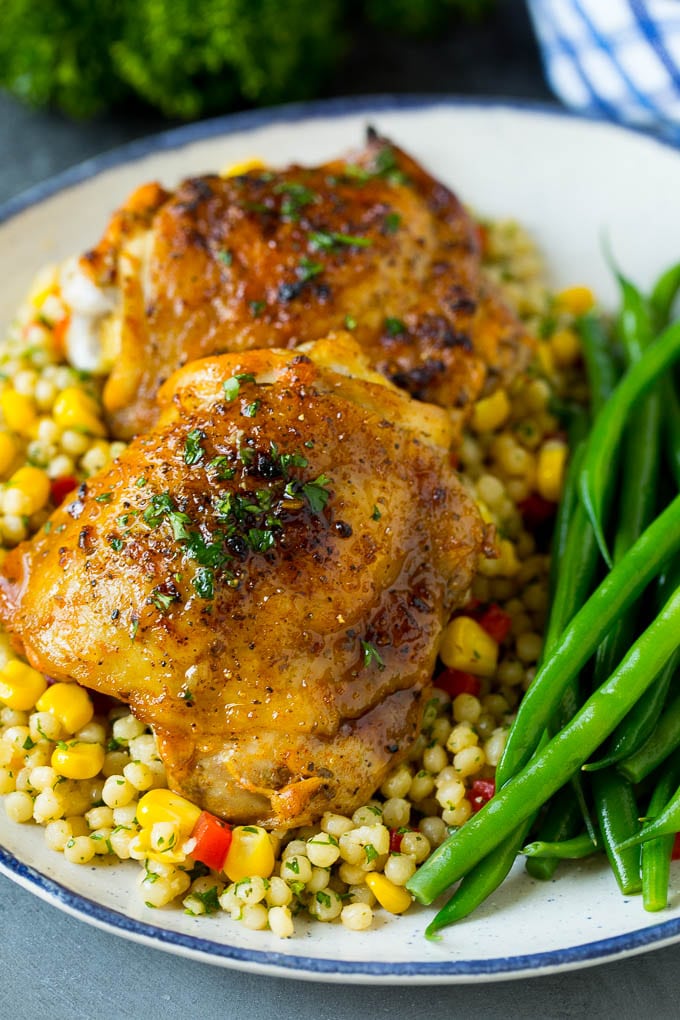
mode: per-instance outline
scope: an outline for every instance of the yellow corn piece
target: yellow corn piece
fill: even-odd
[[[28,507],[27,513],[32,514],[43,508],[48,500],[50,492],[50,481],[45,471],[26,464],[13,474],[8,483],[8,487],[20,490],[26,498]]]
[[[412,903],[411,894],[404,888],[396,885],[383,874],[376,872],[366,874],[366,884],[373,893],[382,907],[392,914],[400,914],[406,911]]]
[[[41,712],[49,712],[57,718],[68,733],[75,733],[90,722],[94,714],[94,708],[89,695],[85,689],[74,683],[68,683],[60,682],[48,687],[36,703],[36,709]]]
[[[143,828],[151,830],[154,825],[161,823],[172,823],[176,824],[183,839],[190,835],[201,813],[201,809],[185,798],[167,789],[152,789],[143,795],[138,804],[136,814],[138,822]]]
[[[17,446],[13,438],[8,432],[4,430],[0,432],[0,475],[4,475],[9,471],[17,456],[18,451]]]
[[[266,164],[260,159],[256,157],[238,162],[228,165],[220,173],[221,178],[228,178],[242,175],[254,170],[262,170],[266,168]]]
[[[58,291],[59,275],[58,270],[56,266],[47,266],[40,271],[34,281],[28,296],[30,303],[37,309],[41,308],[48,296]]]
[[[59,775],[75,780],[92,778],[99,773],[104,763],[105,751],[101,744],[79,741],[71,741],[67,743],[61,743],[56,746],[51,757],[51,765]]]
[[[501,426],[508,418],[511,408],[509,398],[504,390],[498,389],[490,396],[479,400],[474,407],[472,419],[472,424],[477,432],[491,431]]]
[[[155,823],[164,830],[163,834],[154,826],[150,828],[142,827],[129,843],[135,859],[147,859],[157,861],[164,864],[182,864],[186,859],[187,855],[184,851],[183,844],[186,834],[182,834],[176,823]],[[169,829],[174,829],[174,834],[170,833]]]
[[[536,482],[539,493],[544,499],[558,502],[562,492],[567,454],[566,444],[558,440],[547,440],[540,449],[538,455]]]
[[[82,390],[75,386],[65,388],[58,396],[54,403],[52,412],[54,420],[61,428],[81,430],[94,435],[101,436],[105,435],[105,428],[99,416],[99,408],[95,400]]]
[[[537,351],[537,359],[541,368],[546,376],[550,377],[554,374],[555,368],[555,364],[553,354],[549,342],[543,341],[538,344]]]
[[[571,329],[561,329],[555,331],[550,338],[550,345],[553,356],[558,365],[567,366],[574,364],[581,355],[581,347],[577,334]]]
[[[273,847],[268,832],[259,826],[236,826],[232,832],[232,841],[224,865],[223,869],[230,881],[235,882],[247,877],[259,876],[265,879],[273,874],[275,860]]]
[[[460,616],[453,619],[444,632],[440,649],[440,657],[446,666],[481,676],[491,676],[496,669],[498,654],[498,644],[473,618],[465,616]]]
[[[591,289],[585,286],[577,285],[563,290],[556,295],[556,305],[559,311],[567,312],[575,316],[582,315],[591,309],[595,303],[595,298]]]
[[[19,393],[11,388],[0,393],[0,408],[6,424],[12,431],[22,434],[28,434],[36,418],[36,411],[35,404],[32,398],[25,394]]]
[[[0,700],[10,709],[21,711],[29,711],[33,709],[36,703],[46,689],[47,684],[43,675],[28,665],[16,659],[10,659],[0,671]]]

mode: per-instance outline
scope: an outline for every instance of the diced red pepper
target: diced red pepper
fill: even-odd
[[[389,848],[391,853],[396,853],[400,852],[401,844],[403,836],[403,832],[399,829],[392,828],[390,831],[390,846]]]
[[[478,779],[473,781],[468,798],[472,807],[473,814],[477,812],[493,797],[495,791],[495,783],[493,779]]]
[[[476,615],[477,622],[494,640],[500,644],[508,637],[512,628],[512,617],[508,613],[495,603],[491,603],[481,614]]]
[[[191,834],[191,838],[196,841],[194,847],[191,851],[191,856],[215,871],[221,871],[232,841],[232,833],[231,826],[223,820],[203,810],[200,815]]]
[[[50,487],[51,502],[56,506],[59,506],[70,492],[78,486],[78,480],[73,476],[68,475],[58,477],[52,480]]]
[[[680,859],[680,832],[675,837],[672,852],[672,860],[676,860]]]
[[[472,674],[459,670],[451,668],[447,668],[434,679],[435,686],[445,691],[452,699],[463,693],[478,696],[480,692],[480,679]]]
[[[557,507],[556,503],[545,499],[537,493],[531,493],[526,499],[518,503],[518,506],[524,522],[529,529],[533,530],[552,518],[555,514]]]

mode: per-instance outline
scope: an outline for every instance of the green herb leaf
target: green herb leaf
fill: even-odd
[[[242,407],[242,414],[247,417],[254,418],[261,405],[261,400],[256,400]]]
[[[321,263],[315,262],[304,256],[299,261],[296,273],[301,282],[306,282],[323,272],[324,267]]]
[[[203,599],[210,600],[214,598],[214,572],[212,568],[206,567],[199,567],[192,581],[193,586],[198,596]]]
[[[314,481],[308,482],[303,484],[302,489],[311,509],[315,513],[321,513],[327,504],[330,494],[326,487],[332,480],[324,474],[320,474]]]
[[[390,337],[393,337],[405,333],[407,329],[403,321],[397,318],[387,317],[384,321],[384,327]]]
[[[263,300],[254,300],[249,302],[249,308],[253,317],[258,319],[262,314],[266,307],[266,302]]]
[[[231,266],[233,261],[233,256],[232,252],[228,249],[224,249],[217,251],[216,256],[218,260],[226,266]]]
[[[369,668],[374,662],[380,671],[385,668],[385,664],[377,649],[373,643],[361,640],[360,644],[363,652],[363,662],[364,668]]]
[[[205,452],[202,446],[202,441],[206,439],[206,434],[202,429],[195,428],[188,433],[186,438],[184,450],[184,462],[188,465],[194,465],[202,460]]]
[[[392,212],[386,215],[383,222],[383,228],[386,234],[393,234],[398,230],[402,219],[400,213]]]
[[[334,232],[314,231],[308,234],[310,247],[314,250],[332,251],[341,246],[364,247],[368,247],[372,245],[372,240],[363,236],[352,235]]]

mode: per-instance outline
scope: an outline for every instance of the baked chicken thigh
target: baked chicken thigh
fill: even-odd
[[[281,171],[255,170],[234,177],[206,176],[186,180],[172,193],[153,183],[137,189],[112,219],[100,243],[62,273],[62,292],[72,312],[66,337],[70,358],[79,367],[110,372],[103,394],[112,433],[127,439],[152,425],[158,412],[154,396],[164,379],[185,363],[213,354],[259,348],[290,348],[349,327],[373,367],[412,395],[448,408],[461,421],[476,398],[523,369],[530,357],[530,343],[522,327],[481,271],[477,228],[454,194],[403,152],[371,132],[366,148],[354,156],[313,168],[293,166]]]
[[[252,351],[196,361],[171,377],[159,393],[159,421],[103,472],[87,481],[32,540],[9,552],[0,571],[0,618],[31,665],[57,679],[70,679],[124,701],[156,734],[172,788],[229,820],[287,827],[309,822],[326,810],[352,812],[383,780],[416,738],[443,626],[467,592],[485,536],[478,511],[449,464],[450,421],[443,409],[415,402],[368,368],[351,337],[341,335],[299,351]]]

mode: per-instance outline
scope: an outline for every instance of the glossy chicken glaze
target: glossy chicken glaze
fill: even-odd
[[[73,680],[127,702],[138,717],[155,728],[171,786],[209,810],[236,821],[288,827],[308,822],[327,810],[350,812],[368,797],[406,753],[417,734],[442,628],[467,591],[484,541],[484,525],[449,463],[450,423],[445,411],[414,402],[366,368],[348,336],[337,336],[301,352],[255,351],[209,359],[189,365],[166,383],[160,395],[161,416],[153,431],[135,440],[116,462],[82,486],[35,537],[6,555],[0,583],[0,618],[29,662],[52,677]]]
[[[205,176],[186,180],[172,194],[154,183],[138,189],[112,219],[99,245],[80,259],[80,267],[116,307],[100,325],[111,354],[111,371],[103,395],[113,433],[126,439],[152,425],[158,411],[154,398],[160,385],[177,367],[210,354],[274,347],[291,348],[349,326],[374,367],[413,396],[449,408],[459,425],[478,396],[513,376],[527,364],[531,350],[525,331],[481,272],[477,228],[456,197],[406,154],[371,133],[367,147],[355,156],[313,168],[293,166],[281,171],[256,170],[236,177]]]

